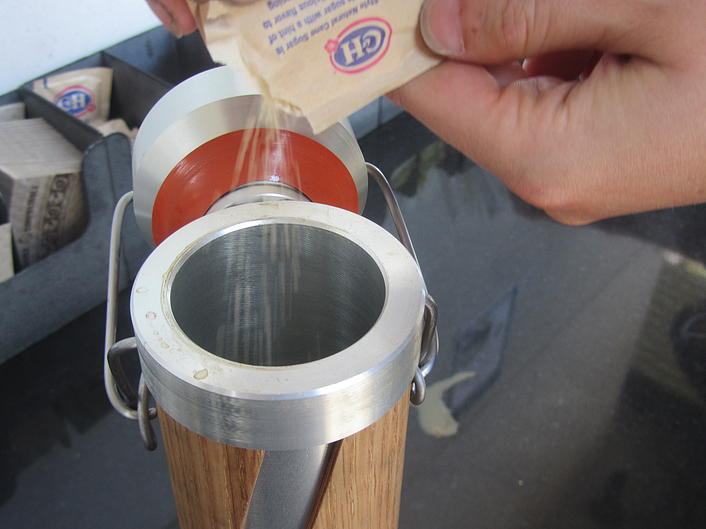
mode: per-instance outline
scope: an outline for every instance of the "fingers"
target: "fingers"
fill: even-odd
[[[706,134],[706,90],[704,86],[706,34],[700,29],[706,10],[703,3],[692,3],[684,10],[674,10],[660,0],[425,0],[420,19],[422,34],[431,48],[452,58],[395,91],[391,97],[440,136],[503,180],[511,191],[566,224],[581,224],[616,215],[706,201],[706,153],[700,146]],[[521,71],[516,60],[528,57]]]
[[[185,0],[147,0],[148,5],[168,30],[178,38],[182,36],[193,32],[196,28],[196,24],[191,12],[188,7]]]
[[[188,7],[186,0],[147,0],[148,5],[166,28],[178,38],[191,33],[196,30],[198,26],[191,11]],[[223,2],[236,6],[247,5],[259,0],[221,0]],[[197,3],[204,4],[210,0],[193,0]]]
[[[616,215],[706,200],[703,168],[706,163],[706,155],[700,154],[697,138],[706,136],[706,124],[693,118],[696,106],[687,98],[674,98],[674,83],[678,81],[650,62],[636,59],[628,61],[613,55],[603,55],[586,82],[564,81],[556,77],[527,77],[508,66],[491,69],[448,60],[391,94],[394,101],[411,112],[437,134],[503,180],[511,191],[560,221],[569,224],[581,224]],[[693,94],[706,92],[696,81],[692,80],[687,91]]]
[[[420,25],[423,37],[431,49],[443,55],[474,63],[495,64],[521,58],[538,56],[561,50],[592,49],[628,54],[646,51],[645,36],[649,36],[656,23],[663,24],[670,9],[661,1],[649,2],[642,0],[540,0],[425,0],[420,17]]]
[[[551,53],[527,59],[523,62],[523,67],[528,76],[550,76],[568,81],[577,80],[581,75],[585,76],[595,64],[599,56],[594,52],[590,50],[586,51],[568,51]]]
[[[527,200],[535,204],[548,202],[552,199],[546,196],[552,186],[537,188],[534,179],[522,177],[539,168],[538,160],[546,145],[554,142],[554,130],[561,128],[564,115],[562,103],[575,85],[550,77],[538,77],[530,79],[510,66],[501,67],[501,71],[453,61],[447,61],[400,88],[390,95],[397,104],[411,112],[437,134],[473,159],[477,163],[496,174],[501,175],[511,189]]]

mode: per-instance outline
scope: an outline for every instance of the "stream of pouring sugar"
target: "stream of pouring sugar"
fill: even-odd
[[[301,174],[298,161],[295,157],[292,146],[291,133],[283,129],[287,118],[284,112],[268,95],[264,94],[259,97],[259,101],[251,107],[247,115],[243,134],[236,158],[233,176],[233,188],[238,180],[249,183],[259,181],[278,183],[287,183],[300,190]]]
[[[296,313],[303,304],[296,301],[302,297],[317,295],[303,279],[302,256],[308,252],[307,233],[290,224],[266,224],[258,227],[257,237],[243,236],[235,239],[228,266],[240,274],[231,284],[232,291],[223,293],[227,298],[227,324],[218,331],[218,348],[228,357],[253,365],[270,365],[275,361],[287,363],[287,358],[282,357],[290,350],[288,342],[298,341],[291,329],[293,321],[302,324]],[[285,103],[271,99],[266,83],[255,72],[249,71],[262,95],[250,106],[233,167],[231,189],[246,182],[285,183],[301,191],[301,168],[293,149],[291,133],[285,130],[292,121],[283,109]],[[209,21],[209,11],[213,10],[211,27],[216,37],[223,28],[232,28],[226,16],[232,8],[217,2],[200,3],[189,0],[189,4],[205,41],[210,42],[205,27]],[[235,44],[227,37],[220,45],[211,43],[209,49],[214,60],[227,64],[235,71],[248,71]],[[254,0],[234,0],[236,4],[249,4]],[[318,351],[313,350],[308,353],[310,359],[318,357]]]
[[[243,258],[252,260],[250,267],[259,265],[259,270],[248,269],[247,274],[258,277],[259,287],[251,282],[240,285],[231,300],[229,320],[233,326],[230,343],[224,344],[246,363],[264,365],[286,362],[282,346],[287,344],[287,329],[291,329],[291,321],[296,318],[296,297],[305,293],[299,292],[301,269],[298,235],[289,224],[268,224],[264,226],[259,248],[252,245],[252,241],[244,237],[240,248],[235,249]],[[292,148],[291,133],[285,130],[286,115],[267,95],[263,95],[251,108],[246,120],[233,171],[233,189],[238,182],[284,183],[301,190],[301,173],[299,163]],[[319,351],[310,351],[315,358]],[[262,252],[258,257],[252,252]]]

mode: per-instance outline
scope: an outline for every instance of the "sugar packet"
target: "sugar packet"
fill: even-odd
[[[78,236],[85,226],[86,214],[82,182],[80,175],[83,154],[41,118],[34,118],[0,123],[0,192],[7,203],[8,215],[12,228],[12,234],[17,254],[17,267],[21,269],[28,266],[60,248]]]
[[[75,117],[89,123],[105,122],[109,116],[112,84],[112,69],[104,67],[96,67],[65,72],[35,80],[33,84],[33,91],[61,108]]]
[[[241,64],[260,83],[262,91],[285,109],[308,118],[315,132],[319,132],[362,107],[381,95],[401,85],[438,63],[440,59],[430,52],[423,42],[418,28],[419,11],[423,0],[259,0],[243,6],[214,0],[204,3],[188,0],[213,60],[238,68]]]
[[[128,137],[133,143],[138,131],[137,126],[131,129],[124,120],[120,118],[116,118],[102,123],[97,123],[93,125],[103,136],[106,136],[113,133],[121,133]]]

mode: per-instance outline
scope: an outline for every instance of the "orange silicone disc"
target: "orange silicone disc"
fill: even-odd
[[[193,151],[177,164],[167,176],[157,193],[152,212],[152,234],[157,244],[184,225],[204,215],[214,202],[225,194],[241,185],[248,183],[248,175],[244,169],[236,174],[237,157],[246,131],[241,130],[228,133],[208,141]],[[253,142],[257,147],[250,149],[240,165],[244,168],[250,167],[251,160],[261,161],[269,157],[268,175],[256,181],[284,183],[298,189],[312,201],[342,208],[358,213],[359,203],[357,190],[351,175],[344,163],[325,147],[311,138],[289,131],[282,130],[277,133],[275,142],[269,144],[269,152],[265,152],[265,142]],[[256,129],[248,133],[264,133],[264,129]],[[252,174],[260,174],[256,169]]]

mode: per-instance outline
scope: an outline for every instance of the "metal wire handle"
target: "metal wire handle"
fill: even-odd
[[[427,292],[425,301],[424,324],[421,343],[419,362],[411,386],[410,399],[413,404],[419,405],[424,401],[426,390],[426,383],[425,378],[430,372],[436,360],[439,347],[438,331],[437,327],[438,311],[437,304]],[[419,262],[400,207],[389,182],[381,170],[373,164],[365,162],[368,173],[376,182],[384,197],[392,218],[401,243],[405,246],[419,266]]]
[[[131,191],[121,197],[116,205],[112,219],[109,252],[108,285],[106,299],[106,321],[104,347],[104,379],[105,391],[112,406],[122,416],[129,419],[138,421],[143,442],[148,450],[154,450],[156,446],[156,438],[149,422],[157,416],[156,408],[150,408],[148,404],[150,395],[141,375],[137,397],[128,384],[121,366],[119,370],[119,383],[116,379],[112,367],[120,365],[120,358],[125,352],[136,348],[136,342],[134,337],[125,339],[116,343],[117,315],[117,305],[119,290],[119,274],[122,225],[126,208],[133,201],[133,192]]]

